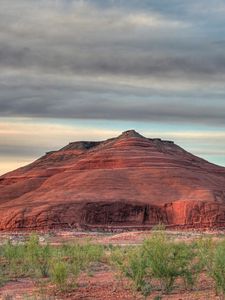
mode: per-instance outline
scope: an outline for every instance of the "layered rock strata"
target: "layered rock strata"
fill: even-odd
[[[30,164],[0,177],[0,230],[70,228],[94,230],[146,229],[159,223],[163,223],[170,228],[225,228],[225,168],[210,163],[191,154],[172,142],[159,139],[145,138],[135,131],[131,130],[123,133],[116,138],[98,142],[73,142],[57,151],[52,151]]]

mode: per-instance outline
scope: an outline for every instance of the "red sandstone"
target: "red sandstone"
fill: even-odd
[[[225,168],[210,163],[187,152],[172,142],[159,139],[148,139],[131,130],[121,134],[119,137],[100,142],[77,142],[71,143],[58,151],[48,153],[31,164],[6,174],[0,177],[0,230],[57,228],[98,229],[110,230],[123,229],[142,229],[149,228],[160,222],[172,228],[218,228],[225,227]]]

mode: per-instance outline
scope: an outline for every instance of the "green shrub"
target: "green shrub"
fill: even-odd
[[[51,248],[48,244],[46,245],[40,245],[38,236],[34,234],[32,234],[25,245],[26,253],[26,261],[28,265],[29,265],[32,272],[37,275],[37,273],[44,277],[48,276],[49,272],[51,258],[52,254],[51,252]]]
[[[64,262],[53,262],[51,270],[51,278],[52,280],[56,285],[58,287],[61,289],[65,288],[66,284],[67,284],[68,272],[68,267],[66,263]]]
[[[224,241],[221,243],[219,243],[215,250],[214,256],[213,273],[217,291],[225,295],[225,243]]]
[[[5,261],[5,271],[8,275],[8,276],[13,278],[17,277],[21,277],[25,275],[29,275],[28,268],[28,267],[25,263],[26,256],[25,252],[25,248],[24,245],[13,245],[11,241],[9,239],[6,244],[2,246],[2,257]]]
[[[9,239],[6,244],[2,246],[2,254],[5,259],[6,259],[9,264],[13,263],[15,261],[22,259],[24,259],[25,255],[24,250],[24,245],[13,245],[11,241]]]
[[[72,287],[81,270],[86,270],[92,262],[96,262],[101,261],[104,251],[104,247],[100,245],[94,245],[87,242],[81,245],[79,244],[67,244],[57,247],[46,245],[40,245],[38,236],[36,234],[32,234],[24,244],[19,244],[13,245],[11,241],[9,241],[0,247],[0,284],[6,281],[6,277],[13,278],[28,276],[36,278],[48,277],[59,287],[67,286],[67,280]]]
[[[104,250],[103,246],[99,245],[95,245],[88,243],[86,243],[82,245],[78,244],[71,244],[63,245],[62,248],[62,254],[66,257],[67,257],[71,264],[76,265],[79,269],[84,270],[89,266],[91,262],[98,261],[100,261],[103,255],[104,251]]]
[[[146,272],[146,266],[147,268],[146,260],[143,255],[142,249],[139,247],[132,248],[132,247],[125,249],[120,248],[116,247],[112,252],[111,257],[111,262],[120,272],[120,273],[124,275],[132,281],[133,286],[136,291],[140,291],[144,297],[148,296],[151,292],[152,288],[148,280]]]
[[[43,277],[47,277],[49,274],[51,256],[51,249],[49,245],[45,245],[40,248],[39,255],[37,257],[37,261],[38,267]]]
[[[111,253],[110,258],[110,262],[122,275],[126,274],[126,257],[127,249],[123,248],[117,246],[116,248],[115,246]]]
[[[208,275],[214,280],[215,285],[216,293],[220,293],[225,296],[225,241],[220,242],[216,243],[211,239],[204,239],[198,242],[199,249],[199,255],[206,270]]]
[[[173,289],[175,281],[178,277],[183,279],[186,287],[192,287],[194,284],[202,268],[202,266],[197,256],[197,251],[193,244],[189,245],[181,242],[177,243],[169,240],[163,232],[158,232],[153,234],[151,238],[146,239],[141,247],[129,248],[123,249],[118,247],[113,249],[111,256],[111,261],[116,268],[120,271],[120,273],[132,280],[134,288],[146,296],[149,294],[153,288],[152,284],[154,278],[160,281],[160,287],[162,292],[168,293]]]
[[[199,263],[196,257],[196,253],[192,247],[184,243],[176,243],[169,240],[163,232],[161,233],[156,233],[150,238],[146,240],[143,245],[143,252],[146,260],[148,272],[150,276],[159,279],[162,292],[169,293],[173,289],[175,280],[179,277],[183,278],[187,285],[193,285],[195,277],[200,271]]]
[[[76,281],[77,277],[82,270],[87,270],[91,262],[95,262],[100,260],[103,254],[104,249],[102,246],[90,244],[91,243],[86,243],[82,245],[78,244],[65,244],[57,249],[54,253],[51,254],[53,258],[52,263],[51,277],[58,287],[62,288],[61,286],[62,284],[66,286],[66,278],[70,279],[70,283],[74,288]],[[64,278],[65,280],[61,285],[60,280]]]
[[[146,260],[143,256],[143,254],[140,248],[132,248],[128,251],[126,259],[125,271],[125,275],[133,281],[135,289],[138,291],[144,291],[144,289],[146,285],[146,279],[145,281],[146,273],[146,269],[147,267]]]

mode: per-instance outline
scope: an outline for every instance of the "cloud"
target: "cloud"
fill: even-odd
[[[170,0],[169,6],[167,0],[120,1],[110,0],[24,0],[16,1],[0,0],[0,118],[8,118],[7,131],[1,130],[4,122],[0,122],[0,140],[5,140],[0,145],[1,155],[13,158],[16,154],[22,159],[33,158],[52,148],[66,144],[65,136],[77,139],[98,137],[107,135],[96,131],[90,136],[80,127],[78,133],[74,134],[74,126],[49,129],[50,119],[58,119],[59,124],[64,119],[71,123],[75,120],[91,121],[100,120],[142,122],[146,124],[175,124],[179,127],[184,125],[196,126],[224,128],[225,122],[225,59],[224,44],[225,28],[223,0],[192,0],[188,1]],[[33,128],[30,122],[15,126],[13,119],[22,117],[37,120],[38,127]],[[175,135],[185,146],[199,138],[192,134],[189,139],[186,132],[183,138]],[[200,150],[210,144],[201,139],[203,147],[196,142],[195,150]],[[51,144],[50,135],[51,131],[59,142]],[[215,137],[208,136],[210,143],[215,142]],[[34,138],[39,141],[39,146],[33,143]],[[15,134],[9,128],[19,131]],[[45,127],[40,127],[42,121]]]
[[[207,29],[201,28],[196,20],[196,8],[193,1],[185,5],[180,5],[178,1],[172,1],[170,7],[152,1],[143,1],[139,8],[136,1],[123,2],[106,1],[105,5],[100,1],[23,1],[17,2],[1,1],[0,24],[0,89],[0,116],[27,116],[38,117],[131,120],[163,120],[222,124],[224,118],[223,105],[220,100],[225,94],[224,82],[225,78],[225,55],[223,49],[213,42],[214,36],[207,36]],[[203,94],[210,94],[215,107],[204,103]],[[187,15],[183,22],[179,15]],[[196,107],[194,99],[198,99],[199,103]],[[204,37],[199,41],[200,34]],[[201,0],[198,5],[204,5]],[[210,25],[214,26],[215,20]]]
[[[0,154],[7,156],[17,155],[26,157],[27,155],[31,156],[40,155],[50,150],[56,150],[66,145],[71,141],[82,140],[94,140],[105,139],[113,136],[113,134],[119,134],[120,132],[115,130],[92,128],[79,125],[59,124],[44,121],[43,119],[39,119],[35,122],[31,119],[19,119],[4,119],[0,120],[0,135],[2,138],[0,142]]]
[[[120,84],[116,87],[110,86],[110,82],[104,79],[100,81],[90,81],[87,83],[75,81],[61,81],[55,78],[43,77],[39,84],[36,79],[27,78],[14,80],[10,90],[7,85],[0,85],[1,89],[0,108],[1,106],[1,115],[6,117],[13,116],[18,116],[52,118],[83,119],[133,120],[141,120],[149,122],[156,121],[160,122],[208,124],[223,125],[225,116],[225,105],[224,100],[225,92],[219,89],[213,92],[210,86],[206,90],[202,91],[196,87],[194,91],[190,91],[186,88],[177,91],[161,89],[156,87],[149,87],[142,82],[136,82],[135,86],[127,84]]]

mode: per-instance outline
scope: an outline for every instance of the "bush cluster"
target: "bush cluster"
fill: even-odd
[[[183,282],[183,286],[187,289],[191,289],[196,283],[199,277],[200,273],[205,272],[207,276],[211,277],[214,281],[216,292],[225,295],[225,241],[221,242],[214,242],[210,239],[202,239],[196,242],[189,243],[181,242],[176,242],[170,239],[162,230],[153,234],[150,238],[146,239],[141,246],[123,248],[118,246],[112,250],[111,257],[111,263],[119,270],[120,274],[130,279],[135,290],[140,292],[146,297],[154,290],[161,290],[161,295],[169,293],[174,289],[176,282]]]
[[[215,241],[211,239],[202,238],[190,243],[172,240],[162,229],[154,232],[139,246],[129,246],[123,247],[110,245],[105,247],[87,242],[80,244],[76,243],[57,246],[52,246],[48,244],[41,245],[38,236],[33,234],[29,238],[26,243],[13,245],[11,241],[0,246],[0,286],[4,284],[7,280],[25,277],[29,277],[40,280],[42,283],[44,277],[47,284],[51,281],[59,290],[67,290],[76,287],[77,278],[81,271],[87,271],[92,263],[103,261],[113,265],[119,272],[120,276],[128,278],[132,285],[134,290],[140,292],[145,298],[154,290],[160,291],[157,299],[161,299],[162,294],[170,293],[178,285],[182,285],[183,288],[190,289],[196,286],[199,276],[202,272],[214,282],[216,293],[223,297],[225,296],[225,240]]]
[[[3,280],[12,279],[20,277],[46,278],[57,286],[57,288],[64,289],[68,288],[70,286],[75,286],[77,277],[81,271],[85,270],[90,264],[92,262],[100,261],[103,254],[103,247],[100,245],[94,245],[87,242],[81,245],[79,244],[69,244],[56,247],[48,245],[40,245],[38,235],[32,234],[28,240],[28,241],[23,244],[19,244],[13,245],[11,241],[9,241],[0,247],[0,286]]]

